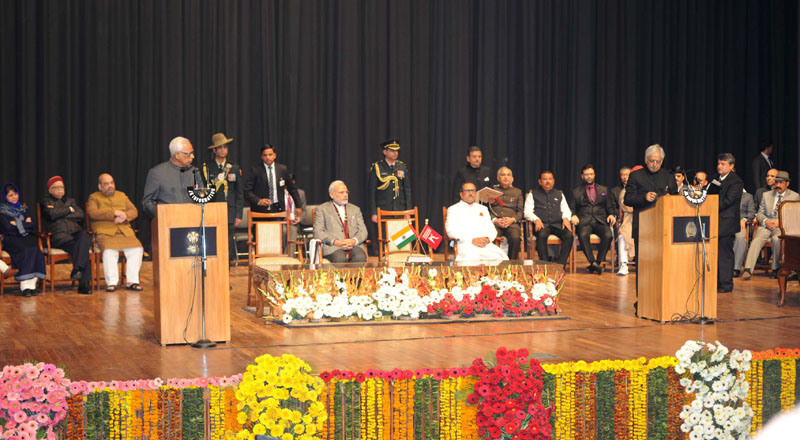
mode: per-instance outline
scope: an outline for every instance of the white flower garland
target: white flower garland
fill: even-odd
[[[751,352],[734,350],[729,355],[729,350],[717,340],[715,344],[707,344],[697,341],[687,341],[676,354],[679,364],[675,366],[675,371],[683,377],[680,382],[688,394],[695,393],[695,398],[691,405],[685,405],[680,415],[682,421],[681,430],[689,435],[690,440],[712,439],[721,440],[748,439],[753,412],[746,402],[749,386],[745,379],[745,372],[750,369]]]

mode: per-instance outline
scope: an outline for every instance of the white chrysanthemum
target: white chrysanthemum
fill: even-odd
[[[293,319],[291,315],[287,313],[282,316],[282,322],[286,324],[287,324],[291,323]]]

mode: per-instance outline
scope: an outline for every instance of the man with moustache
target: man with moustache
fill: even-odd
[[[252,211],[262,213],[286,211],[284,200],[284,190],[288,191],[295,203],[295,217],[299,219],[302,215],[303,207],[299,205],[301,199],[286,166],[276,162],[277,154],[276,148],[270,144],[265,144],[261,149],[261,157],[262,163],[253,166],[246,177],[243,189],[245,198],[249,203]]]
[[[398,160],[400,145],[397,139],[392,138],[385,141],[380,144],[385,159],[373,163],[368,172],[368,183],[367,188],[370,206],[371,221],[377,224],[377,209],[392,211],[402,211],[412,209],[411,188],[407,165],[402,161]]]
[[[482,165],[482,149],[478,146],[471,146],[468,150],[466,158],[467,163],[461,168],[459,168],[454,179],[453,190],[453,194],[460,194],[464,182],[472,182],[478,190],[491,186],[491,171],[489,167]]]
[[[244,200],[241,179],[241,168],[236,164],[228,160],[229,146],[234,139],[228,139],[224,133],[217,133],[212,136],[212,145],[208,147],[215,154],[212,159],[203,164],[203,173],[208,184],[216,186],[216,192],[211,202],[223,202],[227,203],[228,222],[229,256],[230,260],[236,260],[237,254],[233,237],[236,227],[240,225],[242,221]]]
[[[717,289],[718,293],[729,293],[733,291],[734,247],[735,234],[740,231],[740,207],[744,186],[742,179],[734,172],[735,162],[734,156],[729,153],[724,153],[717,156],[717,169],[718,175],[714,177],[709,185],[709,194],[719,194],[718,245],[718,276]]]
[[[533,223],[535,237],[538,256],[540,260],[549,260],[547,249],[547,240],[550,235],[556,235],[561,241],[560,251],[557,261],[566,269],[574,238],[571,228],[571,221],[572,214],[567,200],[562,191],[554,188],[555,179],[552,171],[545,170],[540,173],[539,188],[533,190],[527,195],[523,210],[525,219]]]
[[[471,182],[463,182],[460,194],[460,201],[448,208],[445,227],[448,237],[456,241],[458,248],[458,254],[455,261],[498,261],[507,260],[508,256],[497,246],[492,243],[497,235],[497,231],[491,220],[488,209],[484,206],[476,202],[477,194],[476,186]]]

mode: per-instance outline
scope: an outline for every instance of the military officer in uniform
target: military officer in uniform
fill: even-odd
[[[404,162],[397,159],[399,154],[400,147],[398,139],[390,139],[381,143],[384,159],[373,163],[368,173],[368,187],[371,219],[373,223],[377,223],[377,208],[384,210],[399,211],[412,209],[411,190],[407,166]]]
[[[234,139],[228,139],[223,133],[217,133],[212,136],[212,144],[208,147],[214,154],[213,158],[203,164],[203,175],[210,186],[215,186],[217,190],[212,202],[227,202],[228,208],[228,221],[229,255],[230,260],[236,260],[236,249],[233,237],[235,229],[242,221],[244,203],[241,167],[227,160],[229,145]]]
[[[489,207],[491,214],[492,220],[497,230],[498,236],[504,236],[508,241],[508,257],[513,260],[517,259],[519,253],[521,238],[520,240],[521,233],[520,222],[523,217],[523,196],[521,190],[512,186],[514,180],[512,172],[508,167],[501,167],[497,173],[497,179],[499,183],[493,187],[504,194],[491,202]]]

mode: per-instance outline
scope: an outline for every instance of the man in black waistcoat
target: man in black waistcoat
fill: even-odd
[[[588,270],[597,274],[602,274],[604,261],[612,239],[612,228],[616,219],[614,213],[614,200],[607,187],[595,183],[595,173],[593,165],[587,163],[582,169],[581,177],[583,184],[573,188],[570,206],[572,213],[571,222],[577,226],[579,240],[589,263]],[[590,241],[591,234],[595,234],[601,239],[598,248],[597,259],[594,258]]]
[[[527,196],[524,207],[524,218],[534,223],[534,232],[539,259],[548,260],[547,247],[547,240],[550,235],[556,235],[561,241],[561,245],[558,262],[566,267],[574,238],[571,229],[570,219],[572,215],[568,203],[561,190],[554,189],[554,175],[550,170],[540,172],[539,184],[540,188],[532,190]]]
[[[483,188],[492,186],[491,172],[490,168],[482,165],[482,149],[478,146],[471,146],[466,157],[467,164],[463,167],[459,168],[454,179],[452,194],[460,194],[463,183],[468,182],[474,183],[478,192]]]
[[[731,153],[724,153],[717,156],[717,169],[718,175],[713,178],[707,191],[711,194],[719,194],[718,247],[718,277],[717,288],[718,293],[729,293],[733,291],[734,247],[735,234],[740,230],[740,206],[744,184],[741,178],[734,172],[735,158]]]
[[[237,260],[237,254],[234,239],[235,228],[241,224],[243,215],[244,199],[241,179],[242,175],[240,166],[228,160],[229,146],[234,140],[228,139],[224,133],[217,133],[212,136],[212,145],[208,147],[212,152],[214,156],[203,164],[203,176],[210,185],[214,185],[217,189],[212,202],[227,202],[228,217],[229,260]]]
[[[672,174],[662,166],[665,155],[663,148],[658,143],[648,147],[645,152],[645,168],[631,172],[623,202],[634,209],[633,228],[633,236],[636,248],[637,274],[637,298],[638,296],[638,266],[639,253],[638,248],[639,242],[638,237],[639,213],[655,206],[657,199],[664,195],[677,193],[677,183]],[[635,309],[638,304],[634,304]]]
[[[52,234],[50,241],[52,246],[63,250],[72,256],[73,267],[70,278],[79,282],[77,291],[81,294],[91,294],[91,282],[92,278],[89,254],[90,240],[85,228],[85,213],[73,198],[65,197],[65,186],[61,176],[54,176],[47,181],[49,194],[42,199],[41,204],[45,230]]]

